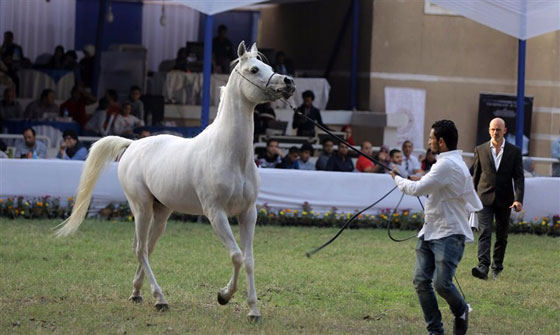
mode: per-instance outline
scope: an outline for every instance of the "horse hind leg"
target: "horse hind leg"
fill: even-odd
[[[226,215],[223,211],[216,211],[208,215],[207,215],[215,232],[221,240],[224,245],[228,250],[231,259],[233,264],[233,274],[226,286],[219,290],[217,299],[220,304],[223,305],[227,304],[237,290],[239,272],[242,265],[242,254],[237,244]]]
[[[241,243],[243,250],[243,260],[247,278],[248,295],[247,300],[249,307],[248,320],[252,323],[261,323],[262,321],[257,304],[257,295],[255,286],[254,275],[253,243],[257,215],[256,207],[252,206],[238,217],[240,225],[240,233]]]
[[[142,271],[146,277],[147,276],[150,283],[152,294],[156,300],[155,306],[157,310],[165,311],[169,308],[160,286],[158,284],[152,270],[148,260],[149,254],[149,244],[148,239],[154,211],[153,208],[153,201],[140,203],[133,202],[129,200],[130,206],[135,218],[136,231],[135,232],[136,244],[134,251],[139,261],[139,265],[142,269],[137,269],[137,274],[139,278]],[[134,289],[141,287],[140,280],[135,284],[139,285]]]
[[[150,229],[148,245],[148,257],[150,257],[155,248],[157,242],[165,230],[168,218],[173,211],[158,202],[154,202],[153,217],[150,225]],[[143,299],[140,292],[144,279],[144,272],[141,265],[138,264],[133,282],[133,291],[128,300],[138,303],[141,303]],[[135,233],[133,245],[133,249],[135,249],[137,244],[137,237]]]

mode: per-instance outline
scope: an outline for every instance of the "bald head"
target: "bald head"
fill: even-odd
[[[501,145],[504,138],[504,136],[507,132],[507,128],[505,126],[505,122],[503,119],[499,118],[494,118],[490,123],[489,129],[489,133],[492,139],[492,142],[497,145]]]

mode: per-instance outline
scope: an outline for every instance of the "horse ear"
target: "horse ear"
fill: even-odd
[[[240,58],[247,52],[244,40],[242,40],[239,45],[238,48],[238,57]]]
[[[258,53],[258,49],[257,48],[256,43],[252,43],[254,44],[251,46],[250,52],[255,54]]]

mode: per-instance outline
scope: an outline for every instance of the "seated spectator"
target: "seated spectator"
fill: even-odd
[[[346,144],[340,142],[338,146],[338,151],[330,157],[327,163],[327,170],[330,171],[351,172],[354,170],[354,166],[352,160],[348,155],[349,150]]]
[[[318,158],[315,166],[316,170],[327,170],[327,163],[332,156],[334,147],[334,143],[332,139],[326,137],[323,141],[323,147],[321,155]]]
[[[1,139],[0,140],[0,159],[5,158],[10,158],[7,151],[7,146],[5,142]]]
[[[105,136],[111,133],[112,129],[112,125],[114,121],[115,115],[109,113],[109,104],[107,98],[103,97],[99,101],[97,109],[89,120],[84,127],[83,135],[88,136]]]
[[[273,65],[274,72],[278,73],[278,74],[294,76],[295,70],[292,62],[286,59],[285,53],[281,51],[280,51],[276,53],[276,58],[274,66]]]
[[[354,138],[353,140],[352,128],[350,125],[346,125],[342,127],[341,131],[346,133],[346,137],[345,138],[348,143],[353,146],[355,145]],[[371,142],[370,145],[371,147]]]
[[[84,127],[87,121],[86,106],[95,102],[96,101],[95,97],[90,94],[80,85],[75,85],[71,91],[71,97],[63,103],[60,107],[60,116],[70,116],[76,122],[80,124],[80,126]]]
[[[308,90],[301,93],[304,101],[302,105],[298,107],[297,111],[305,115],[311,119],[315,121],[324,127],[330,130],[325,124],[324,126],[321,116],[319,109],[318,109],[313,106],[314,94],[312,91]],[[292,127],[293,129],[297,129],[297,136],[315,137],[315,125],[304,117],[299,115],[298,113],[294,112],[293,116]]]
[[[173,68],[175,70],[184,71],[186,72],[188,68],[187,49],[186,47],[183,47],[178,50],[177,55],[175,60],[175,64]]]
[[[300,158],[298,162],[298,169],[303,170],[315,170],[315,166],[310,160],[314,153],[314,150],[312,145],[308,143],[303,143],[300,149]]]
[[[360,155],[356,163],[356,168],[359,172],[376,173],[382,173],[384,169],[381,165],[376,164],[369,159],[365,157]],[[368,156],[372,157],[372,144],[368,141],[364,141],[361,147],[361,151]]]
[[[40,120],[45,118],[50,115],[55,115],[55,116],[59,114],[59,107],[55,103],[55,92],[51,89],[44,89],[41,94],[40,99],[34,101],[29,104],[25,110],[24,115],[24,119]]]
[[[36,140],[36,134],[33,128],[30,127],[23,130],[23,136],[24,142],[18,141],[16,145],[16,149],[15,158],[31,158],[35,159],[40,158],[46,158],[47,149],[46,145],[42,142]]]
[[[284,155],[282,150],[278,147],[279,143],[275,140],[269,139],[267,142],[266,150],[265,154],[257,159],[257,166],[263,168],[274,168],[277,164],[281,163],[282,159]]]
[[[18,119],[22,118],[23,114],[22,112],[22,108],[20,104],[16,99],[16,93],[15,88],[9,87],[4,90],[4,96],[0,104],[0,122],[3,120],[14,119]]]
[[[147,137],[152,136],[151,132],[149,131],[151,130],[143,129],[140,133],[138,137],[139,139]]]
[[[528,157],[523,159],[524,177],[527,178],[536,177],[535,168],[535,161],[532,159]]]
[[[270,121],[275,120],[276,116],[273,108],[272,107],[270,101],[265,103],[259,104],[255,107],[254,112],[254,127],[255,141],[258,140],[259,135],[264,135]]]
[[[14,42],[14,35],[12,31],[4,31],[4,37],[3,42],[0,48],[0,56],[10,55],[15,69],[16,70],[20,68],[24,59],[23,51],[21,46],[15,43]]]
[[[19,77],[17,74],[17,70],[14,64],[13,59],[13,54],[7,53],[0,56],[0,83],[5,86],[15,86],[17,94],[19,91]]]
[[[401,174],[406,171],[407,176],[409,176],[421,174],[421,165],[417,157],[412,155],[413,149],[413,144],[410,140],[405,140],[402,145],[402,156],[403,162],[399,169],[401,172]]]
[[[84,145],[79,141],[76,133],[72,130],[67,130],[63,132],[63,141],[60,146],[59,152],[56,157],[60,159],[69,160],[86,160],[88,152]]]
[[[382,145],[380,148],[379,152],[376,154],[374,158],[375,158],[381,163],[388,167],[390,166],[391,160],[389,153],[389,147],[386,145]],[[380,165],[379,166],[379,170],[375,172],[378,173],[385,173],[386,169],[386,168]]]
[[[94,67],[95,63],[95,47],[92,45],[86,45],[83,49],[84,54],[84,58],[81,59],[79,63],[80,73],[80,78],[85,87],[92,87],[92,83]]]
[[[299,159],[300,151],[297,147],[293,146],[289,149],[289,150],[287,155],[283,158],[281,163],[276,164],[275,168],[286,169],[299,169]]]
[[[127,102],[129,102],[132,108],[131,114],[140,120],[145,122],[144,105],[142,101],[140,99],[142,94],[141,93],[141,89],[137,86],[133,86],[130,88],[128,100]]]
[[[428,149],[426,153],[426,156],[423,161],[422,159],[421,168],[425,173],[429,172],[432,166],[436,161],[435,154],[430,150],[432,149]]]
[[[63,68],[64,70],[73,71],[79,68],[78,59],[77,53],[73,50],[69,50],[64,54],[63,59]]]
[[[126,101],[122,106],[122,110],[121,114],[116,116],[113,127],[114,134],[120,136],[130,138],[134,137],[133,129],[144,126],[144,122],[131,114],[132,110],[132,105]]]
[[[397,149],[394,149],[390,151],[390,156],[391,162],[389,165],[390,169],[394,171],[396,170],[403,178],[407,178],[408,174],[406,170],[401,170],[402,162],[403,164],[403,159],[401,151]],[[385,171],[388,173],[391,171]]]
[[[63,45],[59,45],[55,47],[55,49],[53,55],[50,60],[46,67],[49,69],[53,69],[58,70],[64,69],[64,59],[65,51]]]

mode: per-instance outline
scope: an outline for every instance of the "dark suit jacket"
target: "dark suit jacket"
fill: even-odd
[[[491,150],[490,141],[482,144],[475,148],[474,167],[473,179],[475,188],[484,206],[488,206],[509,207],[514,201],[523,202],[524,190],[524,175],[523,171],[521,150],[517,147],[507,142],[505,144],[504,150],[498,171],[496,170]]]

